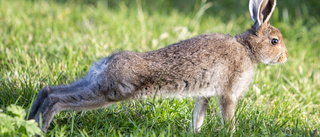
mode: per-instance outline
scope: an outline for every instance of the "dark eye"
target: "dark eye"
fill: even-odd
[[[274,38],[271,40],[271,44],[273,45],[277,45],[279,41],[278,39]]]

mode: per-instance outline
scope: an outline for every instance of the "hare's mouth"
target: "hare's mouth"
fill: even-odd
[[[287,59],[286,58],[285,56],[284,58],[282,51],[277,57],[277,59],[276,59],[278,63],[285,63]]]
[[[277,64],[282,63],[284,62],[282,57],[282,53],[279,53],[275,58],[274,60],[270,61],[269,65],[270,64],[273,65]]]
[[[281,60],[282,52],[278,54],[277,57],[277,62],[279,62],[280,64]]]

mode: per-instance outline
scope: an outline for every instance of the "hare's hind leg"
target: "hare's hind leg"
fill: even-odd
[[[42,119],[42,129],[45,133],[49,126],[51,121],[55,114],[67,109],[74,110],[85,110],[101,108],[105,106],[109,105],[113,103],[112,101],[108,101],[100,88],[100,86],[96,81],[92,82],[86,82],[86,79],[82,79],[75,83],[68,86],[47,87],[40,92],[35,101],[30,112],[30,118],[35,118],[40,124],[40,114]],[[80,82],[82,84],[76,84]],[[47,96],[43,96],[43,94]],[[39,97],[39,101],[37,100]]]
[[[56,91],[58,87],[60,91],[71,92],[77,88],[79,88],[83,87],[88,86],[89,82],[86,81],[88,80],[82,79],[75,82],[71,85],[67,86],[59,86],[52,88],[54,87],[47,86],[42,89],[37,95],[31,107],[32,108],[27,109],[26,113],[26,118],[31,119],[35,119],[35,117],[40,107],[48,96],[50,94],[55,90]]]
[[[193,118],[191,124],[191,130],[194,132],[200,132],[201,128],[202,125],[204,120],[208,104],[208,103],[210,99],[210,97],[197,97],[196,101],[196,105],[193,113]]]
[[[37,113],[39,108],[43,102],[47,97],[49,93],[49,91],[50,91],[48,86],[44,88],[37,94],[37,95],[34,101],[33,102],[32,107],[27,109],[26,114],[25,120],[26,119],[35,119],[36,113]]]

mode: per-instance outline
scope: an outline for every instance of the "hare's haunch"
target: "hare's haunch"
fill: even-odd
[[[231,120],[232,124],[231,130],[235,130],[234,121],[234,114],[237,101],[242,94],[247,90],[254,74],[254,68],[257,63],[272,64],[285,63],[288,57],[288,54],[281,34],[279,30],[269,24],[270,18],[276,6],[276,0],[250,0],[249,7],[251,16],[254,21],[254,25],[247,31],[234,37],[222,34],[208,34],[200,35],[190,39],[179,42],[158,50],[144,53],[128,52],[120,52],[105,58],[94,64],[85,77],[69,85],[61,86],[48,86],[42,89],[38,94],[31,107],[27,112],[29,115],[28,119],[36,119],[37,122],[43,122],[42,130],[46,132],[54,115],[64,110],[84,110],[101,108],[112,104],[119,101],[138,99],[157,95],[163,97],[190,97],[195,96],[197,99],[193,115],[193,119],[191,125],[192,131],[200,131],[208,104],[210,97],[214,96],[218,96],[220,102],[223,121]],[[41,113],[43,121],[38,121]]]

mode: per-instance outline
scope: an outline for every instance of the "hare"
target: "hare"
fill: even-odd
[[[127,51],[116,53],[108,57],[102,59],[93,65],[85,77],[69,85],[59,86],[46,86],[38,93],[30,109],[27,110],[28,119],[34,119],[43,125],[42,130],[46,132],[55,114],[65,110],[85,110],[102,108],[117,102],[155,96],[168,97],[196,97],[196,102],[191,125],[192,131],[199,132],[203,123],[209,100],[212,96],[218,96],[222,115],[222,121],[227,122],[233,122],[231,130],[235,131],[234,116],[237,101],[248,88],[253,78],[255,66],[259,63],[268,64],[278,64],[286,62],[288,55],[281,32],[269,23],[270,18],[276,6],[276,0],[250,0],[249,5],[249,10],[254,23],[252,27],[245,32],[234,37],[223,34],[204,34],[168,46],[159,50],[142,53],[132,52]],[[39,121],[40,114],[43,121]]]

